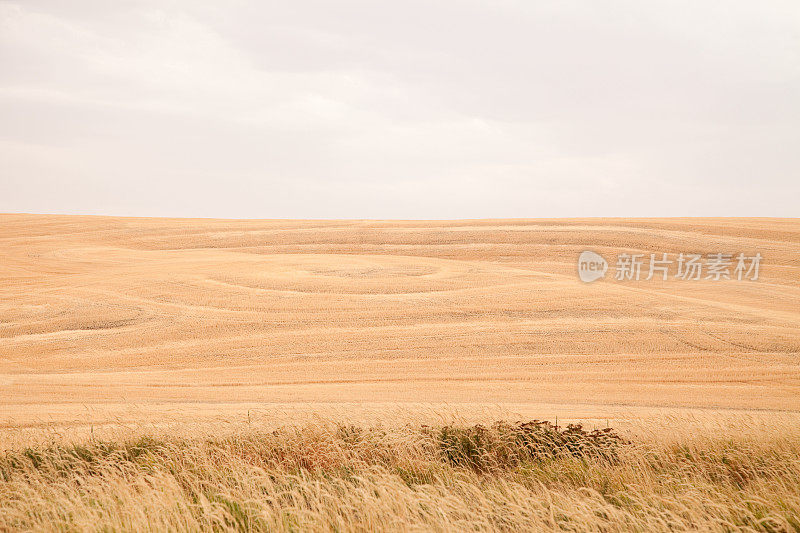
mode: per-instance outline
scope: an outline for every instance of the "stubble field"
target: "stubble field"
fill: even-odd
[[[800,528],[800,466],[792,460],[800,444],[800,223],[793,219],[639,219],[420,221],[245,221],[21,215],[0,215],[0,444],[7,452],[0,464],[4,527],[86,529],[100,523],[116,529],[513,529],[521,524],[570,529]],[[587,430],[612,425],[631,443],[613,463],[594,458],[546,463],[535,457],[485,469],[441,459],[442,440],[419,426],[473,428],[472,424],[535,419],[583,423]],[[644,278],[650,253],[761,253],[759,280],[613,280],[613,263],[619,253],[645,253]],[[84,443],[103,466],[93,478],[82,465],[60,486],[41,466],[13,463],[27,445],[62,465],[63,446]],[[154,436],[149,472],[133,459],[98,453],[99,442],[132,442],[143,435]],[[192,472],[192,483],[182,484],[174,455],[238,470],[252,485]],[[607,278],[587,285],[577,278],[576,257],[589,248],[612,262]],[[260,501],[265,490],[253,468],[276,483],[275,468],[292,476],[278,491],[293,498]],[[367,433],[358,458],[349,455],[347,426]],[[745,478],[711,475],[733,457],[748,472]],[[293,449],[324,454],[325,462],[284,461]],[[203,491],[227,486],[228,503],[219,503]],[[111,479],[120,484],[106,502],[97,492]],[[694,488],[686,509],[668,502]],[[158,523],[148,510],[159,508],[175,520]],[[672,486],[695,475],[708,485]],[[250,439],[233,452],[225,439]],[[174,492],[157,504],[142,495],[162,494]],[[272,435],[269,453],[256,435]],[[633,499],[610,501],[606,489]],[[745,507],[741,498],[750,493],[760,501]],[[477,449],[490,455],[496,450],[481,440]],[[387,487],[390,504],[372,494]],[[497,517],[510,505],[514,510],[507,522]],[[450,498],[437,513],[429,510],[440,499]],[[667,467],[669,455],[687,469]],[[420,465],[436,472],[418,479]],[[137,500],[137,505],[114,507],[113,502]]]

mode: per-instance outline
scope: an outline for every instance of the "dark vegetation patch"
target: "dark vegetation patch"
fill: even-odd
[[[579,424],[572,424],[562,427],[546,421],[535,421],[513,424],[499,422],[489,427],[481,425],[463,427],[446,426],[436,430],[428,430],[436,439],[445,461],[455,466],[468,468],[477,472],[514,468],[526,463],[553,460],[567,457],[592,458],[617,462],[619,448],[626,442],[611,428],[587,431]]]

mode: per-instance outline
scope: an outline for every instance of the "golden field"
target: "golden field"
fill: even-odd
[[[0,277],[0,334],[2,338],[0,419],[5,427],[139,420],[142,413],[196,416],[200,414],[240,415],[258,407],[392,403],[505,406],[537,416],[616,418],[621,413],[675,408],[800,412],[800,220],[539,220],[437,222],[245,221],[6,215],[0,218]],[[575,260],[583,249],[593,249],[611,259],[621,252],[760,252],[764,256],[759,281],[616,281],[579,282]]]
[[[7,451],[0,462],[0,529],[262,529],[271,530],[478,529],[721,529],[791,530],[800,528],[800,465],[800,219],[588,219],[435,221],[321,221],[162,219],[0,214],[0,446]],[[614,426],[631,442],[614,462],[593,458],[534,459],[483,471],[442,461],[437,441],[424,440],[420,426],[535,419],[583,422],[585,429]],[[759,253],[763,256],[759,280],[614,281],[613,262],[620,253]],[[586,248],[602,254],[612,265],[606,279],[589,284],[578,281],[576,259]],[[143,460],[102,452],[112,442],[124,450],[144,434],[162,440]],[[369,435],[361,449],[340,433],[350,424]],[[48,460],[36,462],[22,451],[26,446]],[[324,458],[322,465],[305,459],[303,453]],[[259,500],[272,490],[284,496]]]

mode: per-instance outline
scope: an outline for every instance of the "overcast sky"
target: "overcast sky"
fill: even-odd
[[[0,2],[0,212],[20,212],[251,218],[440,218],[608,216],[800,216],[800,1],[755,1],[423,1],[159,2],[49,1]]]

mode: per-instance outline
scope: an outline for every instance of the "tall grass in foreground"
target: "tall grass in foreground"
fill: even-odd
[[[699,439],[690,444],[631,443],[609,430],[587,432],[578,426],[559,427],[539,422],[514,425],[381,428],[315,425],[213,439],[190,438],[157,439],[144,437],[133,441],[44,446],[6,451],[0,458],[0,529],[120,531],[353,531],[404,530],[464,531],[501,530],[629,530],[648,531],[715,530],[800,531],[800,439],[794,437],[719,439]]]

